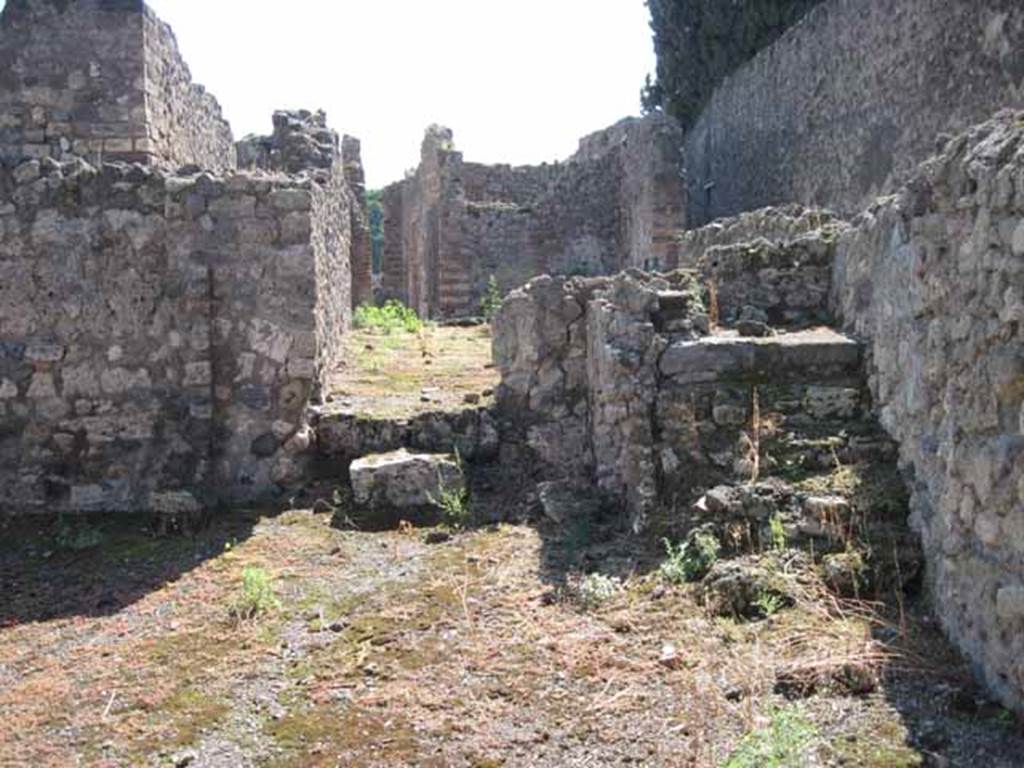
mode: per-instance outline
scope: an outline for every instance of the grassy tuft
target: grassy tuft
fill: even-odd
[[[280,608],[280,602],[276,596],[270,575],[264,568],[248,567],[243,570],[242,579],[242,589],[241,593],[229,609],[229,613],[232,618],[238,621],[250,620],[260,615]]]
[[[710,534],[698,533],[685,543],[675,546],[667,539],[663,540],[667,555],[666,560],[659,566],[659,572],[666,581],[675,584],[697,581],[707,574],[718,558],[720,547],[718,540]]]
[[[360,306],[355,311],[353,320],[356,329],[368,329],[390,334],[396,332],[417,333],[423,328],[423,322],[414,310],[395,300],[390,300],[380,307],[367,305]]]
[[[767,727],[749,733],[725,763],[723,768],[796,768],[808,764],[807,753],[818,739],[818,733],[812,724],[796,709],[775,710]]]

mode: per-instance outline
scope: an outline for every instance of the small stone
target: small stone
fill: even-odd
[[[745,693],[743,689],[737,686],[735,686],[726,690],[725,697],[728,701],[737,702],[743,699]]]
[[[474,405],[479,404],[481,400],[481,395],[477,393],[468,393],[463,396],[463,401],[465,404]]]
[[[741,320],[736,324],[736,328],[742,336],[757,337],[765,337],[774,335],[774,331],[765,323],[751,320]]]
[[[662,647],[659,659],[659,664],[669,669],[674,670],[679,668],[683,665],[683,660],[676,648],[672,643],[665,643]]]
[[[340,620],[338,620],[331,623],[328,628],[331,632],[336,634],[344,631],[347,626],[347,622]]]
[[[996,598],[996,613],[1001,621],[1014,621],[1024,618],[1024,586],[1004,586],[997,591]]]
[[[176,753],[172,756],[172,760],[176,768],[186,768],[194,764],[199,759],[199,755],[197,751],[193,749],[189,749]]]

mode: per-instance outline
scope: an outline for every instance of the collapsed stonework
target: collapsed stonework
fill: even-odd
[[[289,155],[287,168],[272,163],[236,173],[236,150],[215,101],[190,81],[169,29],[141,2],[27,0],[9,3],[3,12],[0,54],[10,65],[3,73],[0,190],[0,448],[5,511],[113,511],[188,513],[219,502],[266,499],[298,479],[304,453],[315,439],[307,423],[307,406],[318,398],[328,373],[338,364],[352,306],[350,263],[361,203],[359,145],[346,142],[347,158],[332,131],[315,164],[309,155]]]
[[[532,464],[536,478],[595,486],[628,509],[634,527],[649,527],[666,515],[696,524],[752,506],[761,512],[778,487],[753,487],[758,501],[724,500],[736,494],[713,486],[784,470],[872,462],[885,467],[898,459],[911,491],[912,524],[921,534],[931,594],[943,623],[1002,702],[1019,709],[1024,703],[1020,623],[1024,620],[1024,354],[1024,113],[1007,112],[947,143],[941,154],[923,164],[897,195],[882,200],[851,223],[797,209],[754,212],[685,236],[697,252],[695,268],[659,276],[629,271],[611,279],[538,278],[510,295],[495,320],[495,357],[503,377],[498,393],[504,452]],[[824,502],[804,498],[803,515]],[[758,220],[771,238],[758,237]]]
[[[641,119],[631,118],[581,140],[578,152],[564,163],[520,167],[492,166],[466,162],[454,147],[450,129],[434,126],[427,131],[421,150],[421,162],[414,175],[384,189],[385,231],[382,284],[385,298],[399,298],[427,318],[476,314],[492,274],[503,294],[542,273],[607,275],[631,265],[659,268],[673,260],[674,233],[684,225],[679,130],[672,119],[654,115]]]

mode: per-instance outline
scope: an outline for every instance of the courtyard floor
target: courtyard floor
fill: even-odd
[[[660,557],[610,529],[556,532],[541,525],[490,525],[427,545],[423,531],[366,533],[336,529],[329,517],[297,510],[275,515],[240,513],[218,520],[196,537],[155,538],[136,521],[106,521],[98,528],[7,524],[0,553],[0,766],[466,766],[800,766],[1019,766],[1024,740],[1009,714],[982,699],[932,621],[914,605],[843,604],[811,598],[756,622],[713,617],[700,603],[697,587],[668,585],[654,568]],[[252,619],[232,617],[246,568],[266,569],[276,602]],[[576,573],[601,573],[614,588],[589,604],[570,588]],[[833,683],[800,692],[779,683],[808,676]]]
[[[416,333],[369,329],[355,330],[346,335],[344,360],[351,362],[337,371],[329,382],[329,408],[387,418],[406,418],[428,411],[451,410],[490,401],[499,376],[492,363],[491,334],[490,326],[448,327],[427,323]]]

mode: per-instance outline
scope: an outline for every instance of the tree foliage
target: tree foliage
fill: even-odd
[[[686,129],[692,126],[714,90],[724,79],[763,48],[771,44],[822,0],[648,0],[657,59],[657,75],[653,80],[649,77],[641,95],[645,111],[663,109],[677,118]]]
[[[369,220],[372,254],[372,267],[374,274],[379,274],[382,267],[384,240],[384,231],[383,227],[384,213],[382,202],[382,190],[367,190],[365,194]]]

